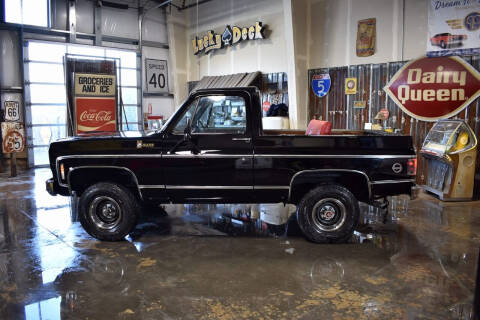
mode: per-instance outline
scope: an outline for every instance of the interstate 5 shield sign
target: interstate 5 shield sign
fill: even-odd
[[[455,56],[430,58],[424,57],[409,62],[401,68],[384,88],[389,96],[402,110],[413,118],[425,121],[436,121],[440,119],[445,119],[453,116],[460,112],[480,95],[480,73],[461,58]]]
[[[316,95],[321,98],[325,96],[328,92],[331,86],[331,79],[329,75],[330,74],[318,74],[312,76],[312,89],[315,94]]]

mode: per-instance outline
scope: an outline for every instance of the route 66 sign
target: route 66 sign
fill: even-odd
[[[8,121],[17,121],[20,119],[19,110],[19,103],[16,101],[5,101],[4,104],[5,116],[5,120]]]
[[[25,130],[23,124],[15,122],[1,122],[2,140],[2,153],[8,153],[21,152],[24,150],[25,142]]]

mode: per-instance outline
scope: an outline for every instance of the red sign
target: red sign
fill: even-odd
[[[266,112],[268,112],[269,108],[270,110],[271,103],[269,101],[265,101],[262,106],[263,106],[263,110]]]
[[[111,132],[117,130],[116,125],[116,107],[115,98],[81,98],[77,97],[75,100],[76,116],[76,134],[77,134],[95,131]]]
[[[393,101],[407,114],[414,118],[425,121],[434,121],[451,117],[460,112],[480,95],[480,73],[461,58],[454,56],[449,57],[421,58],[411,61],[401,68],[384,88],[384,89]]]
[[[379,111],[382,115],[383,115],[386,120],[389,116],[389,111],[387,109],[383,108]]]

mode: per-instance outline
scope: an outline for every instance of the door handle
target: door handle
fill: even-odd
[[[251,142],[251,138],[232,138],[232,141],[245,141],[243,142],[249,143]]]

